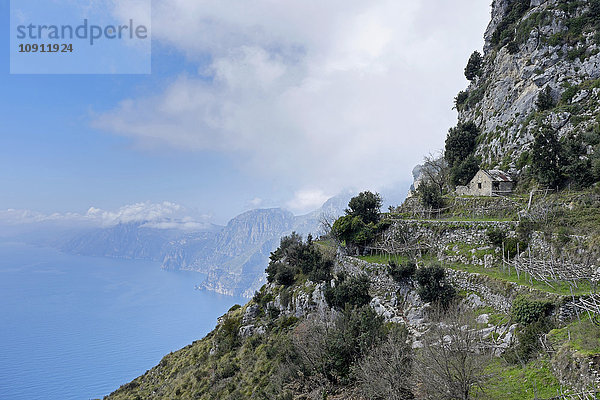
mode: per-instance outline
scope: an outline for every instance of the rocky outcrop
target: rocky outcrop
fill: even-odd
[[[483,130],[477,153],[488,168],[499,167],[513,173],[520,171],[523,167],[518,161],[521,155],[530,149],[536,131],[544,124],[549,125],[558,132],[559,137],[587,132],[596,126],[595,116],[600,110],[600,38],[596,30],[585,21],[593,21],[588,2],[571,2],[568,7],[560,0],[533,0],[528,10],[516,23],[507,27],[504,20],[512,17],[511,4],[523,2],[523,0],[495,0],[493,4],[492,19],[485,34],[485,62],[481,76],[472,82],[467,90],[468,98],[463,104],[457,104],[460,122],[473,121]],[[541,112],[535,104],[539,94],[548,87],[557,107]],[[505,29],[514,36],[514,40],[498,43],[494,33],[499,30]],[[592,151],[591,143],[582,138]]]

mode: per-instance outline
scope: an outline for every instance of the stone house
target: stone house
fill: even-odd
[[[500,195],[506,195],[511,194],[514,188],[514,182],[510,175],[500,170],[479,170],[469,183],[467,186],[457,186],[456,191],[457,195],[487,196]]]

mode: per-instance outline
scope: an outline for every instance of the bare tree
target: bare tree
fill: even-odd
[[[424,157],[424,162],[421,170],[422,180],[431,184],[433,184],[439,189],[439,193],[443,195],[448,186],[450,174],[448,164],[442,155],[430,154]]]
[[[326,314],[321,317],[315,316],[309,317],[298,325],[294,331],[292,337],[292,342],[299,359],[294,363],[297,370],[296,374],[301,377],[306,385],[314,388],[327,386],[330,373],[327,360],[324,356],[327,352],[327,339],[330,333],[334,328],[336,320],[334,316],[330,314]]]
[[[411,379],[413,358],[412,349],[407,340],[407,330],[403,327],[399,327],[391,332],[386,339],[376,347],[353,367],[353,374],[356,380],[358,391],[365,399],[373,399],[405,400],[414,398],[411,388],[412,384]]]
[[[447,310],[440,309],[435,312],[434,323],[423,339],[423,347],[419,354],[417,365],[417,372],[419,376],[419,389],[425,397],[432,399],[457,399],[468,400],[473,398],[473,392],[477,389],[482,389],[489,376],[485,372],[485,368],[492,359],[492,350],[484,343],[482,333],[474,327],[475,319],[473,313],[464,306],[454,306]]]
[[[332,228],[337,218],[332,214],[324,212],[319,215],[319,236],[329,236],[333,237],[335,235],[331,235]]]

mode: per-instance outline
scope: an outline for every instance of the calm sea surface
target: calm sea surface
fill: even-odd
[[[201,338],[215,327],[217,317],[223,314],[234,304],[243,304],[246,300],[193,289],[202,279],[201,274],[162,271],[158,263],[143,261],[119,260],[66,255],[50,249],[11,243],[0,243],[0,399],[23,400],[48,399],[87,399],[100,398],[156,365],[164,355]]]

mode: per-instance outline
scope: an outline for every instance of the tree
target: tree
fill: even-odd
[[[305,377],[310,377],[321,384],[325,380],[335,384],[350,379],[350,374],[353,363],[375,346],[385,337],[385,330],[383,318],[378,316],[369,305],[358,308],[346,307],[343,312],[335,315],[329,314],[322,316],[310,317],[298,325],[293,334],[292,339],[295,351],[299,356],[299,360],[294,360],[294,367],[300,369]]]
[[[464,186],[468,184],[471,180],[477,173],[479,170],[479,160],[472,154],[465,159],[461,162],[455,164],[450,173],[450,181],[454,186],[460,185]]]
[[[346,214],[355,217],[360,217],[365,224],[372,223],[370,222],[376,223],[379,221],[380,211],[382,204],[382,197],[377,193],[373,193],[369,191],[365,191],[354,197],[350,200],[347,211],[345,210]]]
[[[335,282],[335,286],[328,286],[325,290],[324,296],[329,306],[340,309],[344,309],[347,305],[360,307],[369,304],[371,297],[369,293],[370,282],[368,277],[365,274],[360,276],[347,278],[345,276],[339,277]]]
[[[438,186],[436,184],[429,182],[422,182],[417,188],[417,193],[421,201],[423,207],[429,209],[438,209],[442,208],[444,203],[442,195],[440,194]]]
[[[470,81],[474,80],[474,79],[482,74],[483,58],[481,54],[477,51],[473,52],[468,61],[467,65],[465,69],[465,77]]]
[[[442,155],[436,155],[430,154],[424,158],[424,161],[420,171],[421,180],[435,185],[440,195],[443,195],[448,188],[449,178],[449,169],[448,164]]]
[[[422,301],[427,302],[434,303],[442,307],[447,307],[451,302],[455,295],[455,291],[451,284],[446,280],[446,276],[444,268],[438,265],[433,265],[420,268],[416,271],[415,278],[418,284],[417,292]]]
[[[390,332],[385,340],[368,352],[366,356],[355,365],[352,370],[360,393],[367,399],[409,400],[414,398],[411,388],[412,382],[413,353],[408,340],[408,330],[403,326],[398,326]]]
[[[579,188],[589,187],[595,180],[592,160],[587,153],[587,147],[583,139],[580,134],[572,134],[563,138],[561,145],[564,161],[561,170],[563,176],[567,179],[569,183]]]
[[[280,245],[270,256],[270,261],[266,270],[268,282],[275,282],[280,285],[289,286],[294,284],[297,275],[302,274],[314,282],[322,282],[331,280],[331,271],[333,268],[333,260],[327,256],[316,247],[312,240],[312,236],[308,235],[307,240],[304,242],[301,236],[294,232],[291,235],[281,238]]]
[[[537,181],[543,185],[554,187],[558,186],[562,182],[563,178],[561,172],[561,149],[556,132],[550,126],[544,126],[535,136],[531,152],[532,156],[532,172]]]
[[[366,225],[361,218],[357,216],[346,215],[339,218],[334,222],[332,229],[332,233],[337,240],[344,242],[348,245],[355,245],[359,247],[363,246],[370,242],[373,238],[373,233],[372,224]]]
[[[439,322],[433,324],[427,335],[424,336],[422,348],[418,358],[417,369],[420,376],[421,387],[426,398],[445,399],[457,399],[468,400],[472,398],[474,390],[483,387],[488,377],[485,373],[485,369],[492,358],[492,353],[487,346],[482,346],[484,337],[481,331],[474,325],[475,319],[473,313],[466,306],[456,306],[448,310],[440,308],[436,309],[433,318]]]
[[[556,104],[552,95],[552,91],[550,86],[548,85],[545,89],[540,92],[536,101],[536,105],[539,111],[545,111],[553,108]]]
[[[466,91],[460,91],[457,95],[454,100],[454,107],[459,111],[461,111],[464,107],[464,106],[468,99],[469,95],[470,94]]]
[[[450,168],[461,162],[474,153],[476,148],[476,139],[479,134],[479,130],[475,123],[471,121],[464,123],[459,123],[457,126],[450,129],[446,139],[444,157]]]

